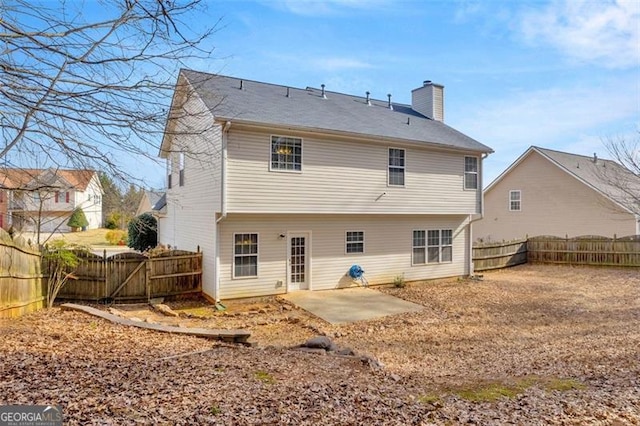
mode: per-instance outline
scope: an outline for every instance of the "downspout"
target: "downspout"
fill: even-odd
[[[220,240],[220,223],[226,219],[227,215],[227,146],[228,132],[231,125],[231,121],[226,121],[222,131],[222,138],[221,171],[220,181],[221,183],[221,216],[216,221],[216,255],[214,279],[214,296],[217,304],[220,302]]]
[[[468,224],[469,230],[469,245],[468,249],[469,255],[469,276],[474,276],[473,251],[473,242],[472,223],[480,220],[484,218],[484,194],[482,178],[483,174],[483,162],[490,154],[486,153],[481,156],[480,168],[480,172],[478,176],[479,181],[478,186],[480,190],[480,212],[478,217],[473,218],[474,214],[469,215],[469,220]]]

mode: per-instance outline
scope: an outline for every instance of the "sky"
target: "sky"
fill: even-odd
[[[524,1],[314,0],[210,1],[202,22],[210,24],[220,19],[213,41],[216,48],[211,59],[189,64],[193,69],[264,82],[303,88],[325,84],[328,90],[363,96],[369,90],[373,98],[386,100],[386,93],[392,93],[394,102],[411,104],[411,91],[429,79],[445,86],[445,123],[492,148],[495,152],[486,159],[484,183],[488,184],[531,145],[586,155],[608,158],[603,142],[608,138],[637,138],[640,130],[640,2],[596,0]]]

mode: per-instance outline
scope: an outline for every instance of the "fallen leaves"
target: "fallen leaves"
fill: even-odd
[[[116,325],[75,312],[43,311],[17,319],[0,321],[0,404],[62,404],[66,424],[387,424],[391,425],[471,423],[484,424],[640,424],[640,284],[637,271],[543,266],[526,266],[485,274],[484,282],[448,280],[381,290],[427,306],[424,311],[334,327],[272,298],[250,304],[244,311],[240,302],[230,302],[228,314],[198,309],[197,317],[171,316],[118,306],[123,314],[186,326],[220,328],[249,328],[258,347],[248,348]],[[381,360],[385,369],[372,369],[358,358],[313,354],[286,349],[319,334],[327,334],[335,344]],[[458,391],[465,390],[477,397],[472,401]],[[180,313],[181,304],[169,304],[171,309]]]

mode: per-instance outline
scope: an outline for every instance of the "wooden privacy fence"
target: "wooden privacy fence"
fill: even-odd
[[[527,263],[527,239],[496,243],[486,243],[474,245],[473,250],[474,271],[480,271],[510,267],[521,264]]]
[[[598,236],[583,236],[572,238],[563,238],[548,236],[542,236],[529,238],[527,243],[528,251],[528,262],[604,266],[640,266],[640,235],[620,238],[610,238]]]
[[[192,293],[200,293],[202,289],[202,253],[177,250],[173,250],[149,257],[133,252],[121,253],[109,257],[92,254],[81,254],[81,262],[74,274],[78,279],[71,280],[63,287],[58,295],[58,299],[66,299],[96,301],[118,301],[147,300],[151,298],[180,295]]]
[[[611,238],[599,236],[582,236],[571,238],[564,238],[552,236],[539,236],[526,239],[497,243],[484,243],[474,245],[473,250],[474,270],[479,271],[509,267],[524,263],[548,263],[601,266],[621,266],[640,267],[640,235],[633,235],[620,238]]]
[[[8,318],[15,317],[43,308],[46,291],[46,283],[41,272],[41,259],[39,249],[28,244],[21,236],[14,241],[4,230],[0,229],[0,318]]]

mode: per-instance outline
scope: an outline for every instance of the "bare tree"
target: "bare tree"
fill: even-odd
[[[193,22],[201,22],[204,0],[125,0],[99,2],[99,13],[83,10],[84,2],[35,3],[30,0],[4,0],[0,4],[0,126],[3,141],[0,147],[0,159],[4,167],[23,167],[35,158],[51,167],[67,167],[100,170],[126,182],[139,181],[135,173],[124,169],[120,160],[123,156],[139,156],[156,159],[178,70],[195,59],[210,59],[213,48],[209,42],[219,22],[195,33]]]
[[[600,167],[600,177],[605,184],[609,189],[609,193],[625,207],[636,215],[640,217],[640,131],[638,131],[635,138],[615,137],[609,137],[602,141],[608,152],[616,163],[613,167]]]

